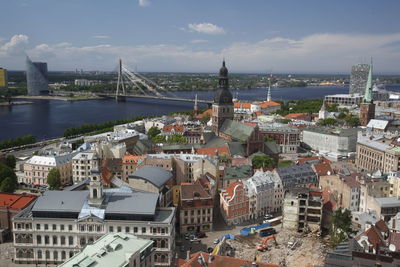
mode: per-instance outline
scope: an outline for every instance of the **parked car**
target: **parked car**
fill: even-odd
[[[199,243],[202,241],[196,237],[194,237],[190,239],[190,242],[194,243],[198,242]]]
[[[204,232],[200,232],[196,233],[196,235],[197,238],[202,238],[206,237],[206,233]]]
[[[215,244],[217,244],[221,241],[219,239],[215,239],[213,242]]]
[[[264,219],[267,220],[274,218],[274,216],[270,214],[265,214]]]
[[[190,239],[190,235],[187,233],[185,235],[184,234],[185,240],[189,240]]]

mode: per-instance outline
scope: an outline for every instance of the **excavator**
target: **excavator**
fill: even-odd
[[[257,250],[262,252],[267,250],[268,246],[267,245],[268,241],[272,239],[274,240],[275,244],[277,244],[275,235],[270,235],[272,236],[269,236],[263,239],[262,243],[257,245],[257,247],[256,245]]]

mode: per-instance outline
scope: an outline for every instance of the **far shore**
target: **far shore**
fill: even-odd
[[[31,99],[50,100],[69,101],[78,101],[91,100],[102,99],[101,97],[95,96],[94,95],[90,96],[75,96],[71,97],[67,96],[54,96],[50,95],[36,96],[20,95],[22,96],[16,96],[12,98],[15,99]]]

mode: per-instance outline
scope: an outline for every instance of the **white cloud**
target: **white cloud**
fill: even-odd
[[[11,37],[10,41],[9,41],[2,45],[0,45],[0,56],[11,56],[16,55],[24,51],[25,46],[28,44],[29,40],[28,36],[22,34],[18,34]]]
[[[92,38],[99,39],[107,39],[110,37],[106,35],[95,35],[93,36],[92,37]]]
[[[150,0],[138,0],[139,2],[139,6],[144,7],[146,7],[150,5]]]
[[[192,24],[188,24],[188,29],[199,33],[209,34],[213,35],[224,34],[225,32],[225,30],[221,27],[218,26],[214,24],[208,23],[200,23],[198,24],[194,23]]]
[[[48,61],[50,70],[71,70],[78,68],[97,70],[114,70],[119,57],[123,58],[124,63],[132,68],[136,66],[142,71],[169,71],[212,72],[217,70],[221,63],[221,58],[225,56],[230,72],[263,72],[267,69],[273,68],[275,72],[287,72],[308,73],[312,72],[349,73],[352,65],[359,62],[359,58],[374,57],[374,71],[379,72],[385,72],[398,73],[400,69],[400,32],[392,34],[360,35],[352,34],[316,34],[297,39],[280,37],[267,38],[256,42],[235,42],[221,49],[212,49],[209,44],[205,47],[194,45],[201,40],[193,40],[193,44],[170,45],[166,44],[152,45],[122,45],[105,44],[93,46],[76,46],[68,43],[48,44],[40,44],[30,47],[27,52],[33,60]],[[15,35],[7,42],[0,45],[0,61],[2,66],[13,69],[24,69],[24,49],[28,42],[28,37],[23,35]]]
[[[209,40],[199,39],[193,39],[195,40],[191,40],[190,43],[196,44],[201,43],[207,43],[208,41]]]

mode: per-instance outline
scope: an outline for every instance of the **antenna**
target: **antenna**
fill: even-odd
[[[121,85],[121,87],[123,96],[124,94],[125,96],[125,88],[123,79],[122,68],[122,61],[120,57],[119,61],[118,76],[117,86],[116,97],[118,97],[119,93],[119,89]]]

